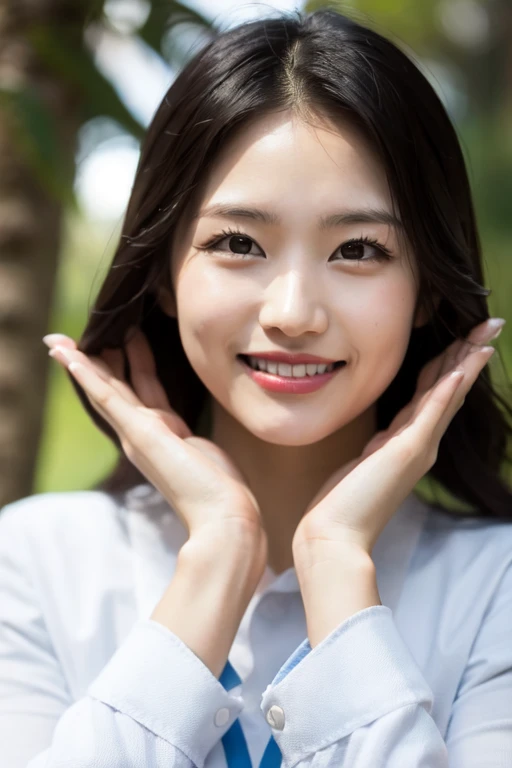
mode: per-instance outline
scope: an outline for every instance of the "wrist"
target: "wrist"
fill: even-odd
[[[378,590],[375,565],[367,552],[349,547],[333,547],[327,549],[323,547],[321,553],[318,548],[309,552],[307,557],[303,550],[300,561],[296,561],[296,572],[304,604],[309,642],[312,648],[316,646],[349,617],[366,608],[376,605],[382,605]]]
[[[338,567],[342,565],[346,569],[351,569],[372,572],[375,568],[371,554],[361,546],[349,541],[338,541],[329,539],[313,538],[308,539],[303,537],[299,539],[295,537],[292,546],[295,569],[305,574],[309,571],[317,570],[323,567]]]
[[[222,550],[205,537],[190,537],[180,549],[174,575],[167,589],[150,618],[164,625],[182,640],[210,670],[216,677],[220,677],[241,621],[261,576],[256,555],[248,556],[251,549],[248,543],[239,549],[231,550],[226,546]]]
[[[181,548],[178,557],[178,562],[200,574],[214,572],[229,581],[235,573],[238,586],[245,586],[253,592],[264,572],[267,560],[267,540],[262,529],[261,535],[242,526],[231,525],[230,528],[218,526],[205,526],[199,531],[192,533],[188,539]]]

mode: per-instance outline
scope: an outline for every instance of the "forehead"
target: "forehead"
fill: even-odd
[[[366,205],[388,206],[391,211],[391,198],[384,168],[375,150],[357,127],[348,120],[335,123],[324,117],[316,117],[309,123],[289,111],[266,114],[244,126],[225,143],[217,157],[203,186],[202,202],[226,201],[226,192],[239,202],[242,196],[248,194],[253,201],[258,194],[267,200],[270,196],[276,203],[284,199],[291,202],[297,196],[316,202],[322,207],[332,207],[333,202],[354,206],[359,197]]]
[[[406,231],[401,223],[398,207],[394,207],[384,166],[372,144],[350,118],[334,122],[322,116],[306,122],[290,111],[282,111],[263,115],[242,127],[224,143],[207,172],[196,188],[188,207],[174,231],[171,245],[173,274],[178,270],[197,232],[211,230],[216,217],[210,213],[205,219],[203,211],[214,208],[260,209],[269,212],[276,226],[291,232],[296,236],[309,235],[322,229],[321,219],[336,219],[338,227],[344,222],[351,223],[350,214],[355,211],[354,224],[367,220],[358,215],[363,211],[370,213],[370,218],[385,239],[395,231],[402,252],[415,273],[416,265]],[[383,214],[376,218],[374,212]]]

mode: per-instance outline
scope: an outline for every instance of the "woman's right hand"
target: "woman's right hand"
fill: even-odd
[[[193,435],[186,423],[172,408],[157,376],[153,355],[145,336],[137,327],[133,336],[125,342],[133,390],[123,376],[123,355],[121,349],[104,349],[99,357],[88,356],[78,350],[73,340],[61,334],[51,334],[45,341],[52,348],[51,355],[68,368],[84,391],[91,404],[117,433],[124,452],[129,459],[159,491],[177,513],[188,530],[190,539],[222,543],[225,547],[230,541],[235,546],[254,543],[256,554],[265,561],[258,564],[263,568],[266,561],[266,538],[257,501],[230,456],[210,440]],[[79,363],[80,367],[68,366],[73,362]]]

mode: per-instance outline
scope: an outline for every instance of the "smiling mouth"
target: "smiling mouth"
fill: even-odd
[[[237,358],[241,360],[254,370],[259,370],[252,367],[250,363],[249,356],[242,354],[237,354]],[[347,361],[338,361],[333,364],[333,371],[345,366]],[[266,371],[259,371],[268,375],[279,375],[277,374],[271,374]],[[315,377],[320,374],[314,374]],[[288,378],[292,378],[291,376]]]

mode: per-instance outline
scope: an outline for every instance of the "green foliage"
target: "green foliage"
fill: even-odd
[[[143,137],[144,127],[132,115],[111,84],[96,66],[93,55],[85,45],[77,48],[58,36],[56,31],[47,27],[33,25],[30,35],[31,44],[45,63],[55,74],[61,82],[67,83],[76,95],[75,102],[78,108],[78,116],[81,122],[100,116],[107,116],[119,123],[126,131],[139,139]]]
[[[428,2],[418,2],[418,0],[330,0],[326,3],[322,0],[310,0],[304,4],[307,11],[317,10],[328,7],[346,14],[360,23],[371,28],[392,39],[398,45],[400,40],[420,54],[433,45],[439,47],[440,35],[438,16],[440,0],[428,0]]]
[[[36,88],[28,84],[13,88],[0,88],[0,112],[11,121],[15,128],[11,134],[21,156],[26,159],[40,185],[46,188],[50,195],[65,205],[77,208],[77,204],[72,187],[73,173],[61,151],[55,117],[47,107]]]
[[[45,424],[36,473],[34,492],[77,490],[90,488],[110,472],[114,466],[117,453],[110,442],[96,428],[87,415],[76,397],[66,374],[57,363],[50,358],[50,367],[49,394],[45,411]],[[79,329],[74,332],[69,318],[56,319],[55,326],[68,335],[77,338],[80,334]]]
[[[117,123],[123,131],[141,140],[146,129],[133,115],[111,83],[96,65],[93,51],[85,44],[80,30],[74,27],[69,30],[69,34],[63,34],[64,24],[52,26],[33,23],[27,33],[27,39],[46,69],[53,74],[63,87],[68,86],[71,121],[79,125],[97,117],[108,117]],[[27,85],[13,90],[0,90],[0,108],[11,109],[21,130],[17,140],[40,183],[64,205],[76,205],[73,188],[73,169],[68,167],[67,159],[60,148],[62,139],[51,108],[34,88]],[[209,21],[201,14],[179,2],[153,2],[147,19],[137,35],[161,57],[166,32],[184,22],[209,30],[213,29]],[[93,2],[87,20],[109,27],[103,12],[103,2]],[[187,53],[176,46],[176,65],[185,65]]]
[[[77,206],[73,190],[73,173],[66,169],[55,118],[41,97],[32,90],[26,88],[20,91],[0,91],[0,105],[9,105],[20,126],[19,139],[21,148],[41,182],[51,194],[57,195],[68,210],[67,230],[58,278],[55,304],[48,332],[61,332],[75,339],[79,338],[86,323],[98,264],[107,239],[105,232],[100,233],[77,216]],[[60,365],[49,358],[49,391],[44,418],[44,428],[35,480],[35,492],[87,488],[109,472],[116,458],[116,452],[109,440],[101,434],[84,411],[65,372]],[[45,66],[69,92],[75,94],[71,105],[76,111],[70,118],[82,124],[96,117],[110,117],[126,132],[141,140],[145,129],[134,117],[113,86],[97,67],[93,53],[84,42],[83,35],[75,27],[64,35],[62,25],[53,26],[33,24],[28,34],[31,45]],[[153,1],[147,20],[135,34],[161,56],[163,52],[163,43],[169,30],[183,22],[208,30],[214,30],[207,18],[180,2],[159,2]],[[109,26],[102,0],[91,0],[86,22]],[[180,66],[185,63],[187,53],[176,46],[176,58]]]
[[[110,441],[96,427],[87,414],[78,398],[66,372],[58,362],[49,358],[49,372],[48,393],[44,417],[44,425],[35,480],[35,492],[82,489],[89,488],[109,473],[116,460],[117,452]],[[108,268],[115,242],[112,231],[98,227],[71,212],[67,216],[60,270],[57,281],[55,304],[47,333],[60,332],[76,340],[80,338],[104,270]]]
[[[150,12],[145,23],[138,31],[138,36],[155,51],[160,55],[165,56],[163,44],[167,35],[173,28],[182,23],[195,25],[206,30],[214,31],[212,24],[200,13],[182,3],[172,1],[165,4],[152,1]],[[174,49],[170,51],[171,63],[178,68],[185,64],[187,56],[176,44]]]

